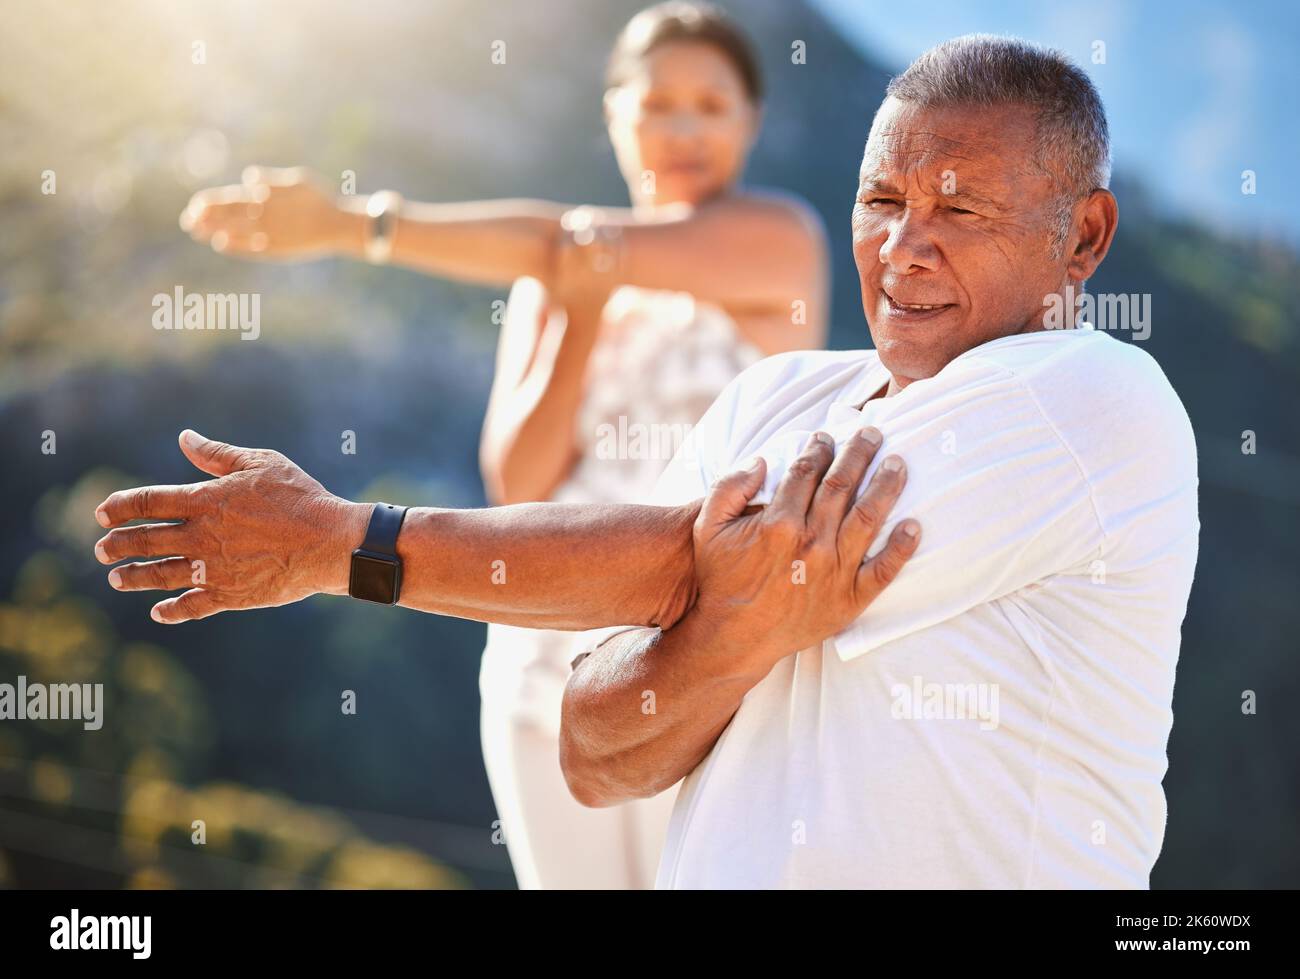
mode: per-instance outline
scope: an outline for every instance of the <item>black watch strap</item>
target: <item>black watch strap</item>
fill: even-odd
[[[365,539],[361,546],[362,550],[397,557],[396,545],[398,535],[408,508],[385,503],[377,503],[374,508]]]
[[[386,605],[395,605],[400,598],[402,579],[402,563],[396,548],[398,537],[407,508],[378,502],[373,509],[365,540],[352,554],[348,594],[354,598]]]

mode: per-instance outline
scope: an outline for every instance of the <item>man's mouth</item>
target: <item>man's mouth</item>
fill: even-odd
[[[882,289],[882,293],[891,316],[906,320],[916,320],[932,318],[950,309],[955,308],[955,303],[936,303],[902,302],[898,301],[887,292]]]

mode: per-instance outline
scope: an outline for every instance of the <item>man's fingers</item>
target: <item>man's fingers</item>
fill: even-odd
[[[120,526],[136,519],[169,520],[183,520],[193,515],[195,504],[192,485],[156,485],[117,491],[111,494],[95,509],[95,518],[102,527],[109,528]]]
[[[885,547],[873,557],[862,564],[857,573],[855,592],[864,608],[879,595],[896,576],[915,552],[920,540],[920,525],[916,520],[908,519],[899,523],[894,529]]]
[[[189,588],[195,585],[193,563],[188,559],[181,556],[150,562],[140,562],[123,565],[109,572],[108,579],[111,586],[120,591],[153,590],[174,590],[180,588]]]
[[[702,528],[714,530],[740,516],[752,498],[762,486],[766,472],[766,462],[761,458],[756,458],[748,468],[733,472],[720,478],[714,483],[704,501],[698,521]]]
[[[158,603],[151,609],[151,616],[155,621],[165,624],[177,624],[210,616],[228,609],[214,593],[198,588],[193,588],[181,595]]]
[[[894,454],[884,459],[873,475],[865,491],[844,517],[839,533],[839,549],[845,560],[860,560],[867,552],[876,535],[885,522],[906,483],[906,469],[902,459]]]
[[[251,468],[256,460],[256,450],[248,449],[209,439],[192,430],[186,429],[180,433],[179,442],[182,451],[188,460],[203,472],[218,477],[246,469]]]
[[[829,467],[834,456],[834,445],[832,437],[823,432],[814,432],[801,453],[792,463],[779,482],[766,516],[771,519],[787,519],[802,526],[806,522],[810,504],[823,475]]]
[[[94,549],[97,559],[104,564],[111,564],[132,557],[159,557],[183,554],[192,537],[190,525],[182,524],[146,524],[137,526],[114,529],[97,542]]]
[[[809,521],[820,531],[837,533],[846,511],[853,502],[860,483],[883,440],[882,434],[875,427],[867,427],[860,430],[847,440],[815,492]]]

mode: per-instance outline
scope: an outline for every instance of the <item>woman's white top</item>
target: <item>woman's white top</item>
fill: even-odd
[[[623,286],[613,291],[603,311],[600,331],[589,359],[583,399],[575,419],[575,442],[581,457],[551,498],[558,502],[646,502],[662,471],[694,426],[724,388],[747,367],[761,359],[762,353],[739,333],[731,317],[717,306],[695,300],[691,294]],[[490,624],[480,674],[480,692],[485,701],[504,702],[515,719],[530,721],[558,735],[561,699],[570,671],[571,649],[578,634]]]

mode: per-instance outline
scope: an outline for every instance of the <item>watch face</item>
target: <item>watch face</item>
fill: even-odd
[[[373,557],[358,551],[352,554],[349,596],[359,599],[389,605],[396,604],[400,581],[400,570],[398,562],[391,558]]]

